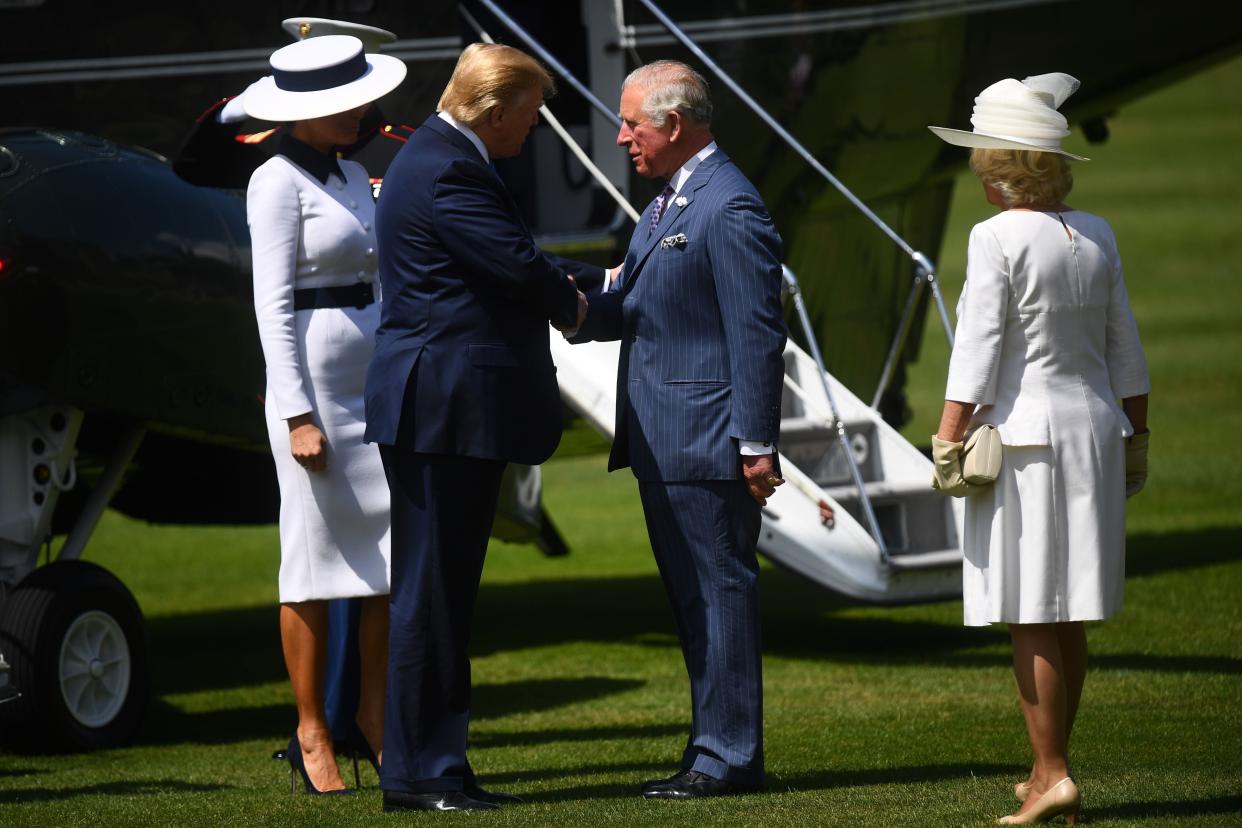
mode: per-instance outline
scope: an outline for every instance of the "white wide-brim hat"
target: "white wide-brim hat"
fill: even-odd
[[[281,25],[284,30],[296,40],[331,35],[350,35],[358,38],[363,42],[364,48],[368,53],[380,51],[383,46],[394,42],[398,39],[393,32],[381,28],[339,20],[316,17],[292,17],[284,20]]]
[[[326,35],[292,43],[274,52],[270,59],[272,74],[255,83],[245,92],[244,107],[247,115],[261,120],[282,122],[303,120],[331,115],[361,106],[379,98],[396,88],[406,75],[406,65],[400,60],[390,56],[365,53],[362,42],[357,37],[342,35]]]
[[[1090,160],[1061,149],[1061,139],[1070,134],[1065,116],[1058,111],[1063,102],[1078,89],[1080,82],[1066,73],[1049,73],[1028,77],[1021,81],[1009,78],[997,82],[984,89],[976,98],[971,120],[973,131],[930,126],[930,130],[943,140],[953,145],[976,148],[1007,149],[1052,152],[1080,161]]]

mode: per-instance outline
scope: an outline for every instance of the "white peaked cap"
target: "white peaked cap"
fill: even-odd
[[[369,53],[380,51],[383,46],[395,42],[397,38],[393,32],[381,28],[339,20],[315,17],[293,17],[283,20],[281,26],[293,39],[298,40],[327,35],[350,35],[358,38],[363,42],[365,51]]]

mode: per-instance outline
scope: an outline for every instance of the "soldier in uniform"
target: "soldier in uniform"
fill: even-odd
[[[247,119],[242,103],[245,91],[238,95],[218,99],[201,115],[178,151],[173,163],[173,170],[185,180],[196,185],[235,189],[245,189],[254,170],[274,154],[278,135],[284,129],[279,126],[251,133],[242,133],[241,129]],[[388,119],[376,104],[372,104],[362,122],[358,141],[338,150],[339,156],[362,164],[371,178],[373,196],[378,197],[384,173],[397,152],[413,132],[413,128]],[[296,39],[332,34],[352,35],[362,40],[366,52],[374,52],[396,40],[396,35],[384,29],[341,21],[309,17],[296,17],[284,20],[281,26]]]

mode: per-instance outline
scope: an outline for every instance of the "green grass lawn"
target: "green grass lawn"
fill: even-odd
[[[639,780],[671,771],[688,728],[688,686],[661,585],[649,553],[632,477],[605,474],[602,455],[555,459],[545,470],[547,504],[575,553],[564,559],[544,559],[532,548],[495,544],[489,557],[475,627],[472,759],[485,784],[522,794],[529,804],[470,819],[497,825],[836,824],[981,825],[1014,808],[1010,786],[1024,776],[1029,758],[1002,628],[963,629],[959,602],[885,609],[851,604],[769,566],[763,570],[767,763],[771,790],[757,797],[692,803],[648,803],[636,796]],[[1092,824],[1237,824],[1242,817],[1242,395],[1242,248],[1237,200],[1242,191],[1242,109],[1222,106],[1242,88],[1240,59],[1130,106],[1111,122],[1113,139],[1103,147],[1070,146],[1097,159],[1079,166],[1073,205],[1101,213],[1114,222],[1153,376],[1151,481],[1131,506],[1127,605],[1117,618],[1089,629],[1093,661],[1071,753]],[[267,758],[295,724],[276,631],[276,527],[192,529],[148,526],[109,512],[87,556],[113,570],[133,589],[148,619],[154,696],[140,739],[130,748],[64,757],[0,754],[0,825],[387,825],[369,769],[361,796],[327,801],[289,794],[288,768]],[[947,356],[938,327],[929,323],[922,362],[912,371],[910,439],[925,442],[939,413]],[[951,307],[957,300],[968,228],[989,213],[972,179],[962,179],[940,262]]]

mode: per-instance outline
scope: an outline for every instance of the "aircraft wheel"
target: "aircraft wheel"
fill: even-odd
[[[47,752],[92,750],[126,744],[136,733],[146,709],[148,686],[147,661],[144,621],[135,599],[119,579],[101,567],[85,561],[56,562],[35,570],[9,595],[0,622],[0,648],[12,665],[11,680],[23,696],[0,707],[0,733],[5,743],[26,749]]]

